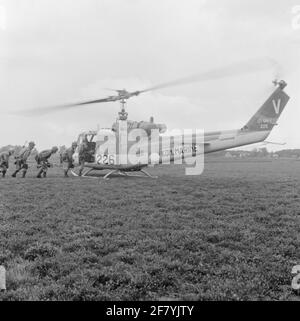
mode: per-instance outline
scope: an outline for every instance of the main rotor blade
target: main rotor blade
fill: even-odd
[[[145,89],[140,91],[140,93],[166,88],[197,82],[201,82],[211,80],[237,76],[250,73],[257,72],[269,69],[273,69],[278,68],[278,64],[273,60],[269,58],[258,58],[231,64],[225,67],[218,68],[208,71],[192,75],[188,77],[176,79],[176,80],[164,83],[151,87]]]
[[[200,82],[217,79],[237,76],[250,73],[257,72],[269,69],[278,69],[278,63],[269,58],[258,58],[231,64],[227,66],[196,74],[188,77],[176,79],[176,80],[164,83],[144,89],[145,90],[131,92],[127,92],[123,95],[120,95],[121,90],[115,90],[119,93],[119,96],[111,96],[101,99],[87,101],[76,103],[67,104],[42,108],[35,108],[16,112],[22,115],[41,115],[56,111],[59,111],[85,105],[106,102],[111,102],[123,99],[128,99],[133,96],[137,96],[142,93],[156,90],[166,88],[197,82]]]
[[[104,87],[103,89],[105,90],[117,92],[120,90],[116,89]]]
[[[27,116],[34,115],[41,115],[46,114],[52,112],[66,110],[75,107],[97,103],[110,102],[117,100],[118,100],[118,96],[112,96],[107,98],[94,100],[87,101],[75,103],[66,104],[54,106],[45,107],[41,108],[33,108],[25,110],[19,111],[16,113]]]

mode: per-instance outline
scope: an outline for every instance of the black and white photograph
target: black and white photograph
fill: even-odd
[[[300,0],[59,0],[0,0],[0,305],[6,301],[90,301],[107,302],[102,316],[121,319],[194,318],[200,301],[300,301]],[[140,304],[149,302],[145,309]]]

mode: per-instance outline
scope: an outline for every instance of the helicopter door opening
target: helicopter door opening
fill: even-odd
[[[78,140],[78,144],[83,144],[81,143],[85,142],[87,146],[87,151],[85,157],[86,162],[92,163],[95,162],[96,143],[96,142],[93,141],[95,136],[97,136],[93,133],[91,134],[89,133],[85,133],[81,135],[80,136]]]

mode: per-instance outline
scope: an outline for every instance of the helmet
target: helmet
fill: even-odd
[[[54,146],[55,147],[52,147],[51,151],[53,152],[51,153],[56,153],[58,151],[58,147]]]
[[[32,141],[30,141],[28,145],[29,147],[34,148],[35,147],[35,143]]]
[[[9,148],[8,153],[9,151],[10,156],[11,155],[15,152],[15,149],[13,148]]]
[[[72,147],[76,148],[77,146],[77,142],[72,142]]]

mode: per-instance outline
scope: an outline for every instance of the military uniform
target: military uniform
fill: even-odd
[[[52,154],[56,153],[58,149],[57,147],[53,147],[52,149],[42,151],[36,155],[37,167],[41,169],[40,170],[38,173],[37,177],[40,178],[42,174],[44,178],[45,176],[46,178],[48,168],[52,166],[51,165],[49,161],[49,159],[52,155]]]
[[[12,155],[14,151],[10,150],[9,151],[1,152],[0,155],[0,171],[2,172],[2,176],[5,177],[7,170],[9,166],[9,159],[11,155]]]
[[[74,142],[71,147],[64,151],[61,155],[61,163],[63,164],[64,176],[67,177],[68,177],[68,173],[69,169],[74,168],[73,159],[73,155],[77,146],[77,144],[78,143]]]
[[[22,171],[22,177],[24,178],[26,175],[28,168],[28,166],[27,161],[35,145],[34,142],[30,142],[28,146],[29,147],[26,147],[24,146],[15,158],[15,162],[16,168],[15,172],[12,175],[12,177],[16,177],[16,175],[21,169]]]
[[[85,141],[83,141],[79,146],[78,155],[79,153],[79,167],[80,165],[79,172],[79,176],[81,176],[84,168],[85,162],[87,156],[88,150],[88,143]]]

